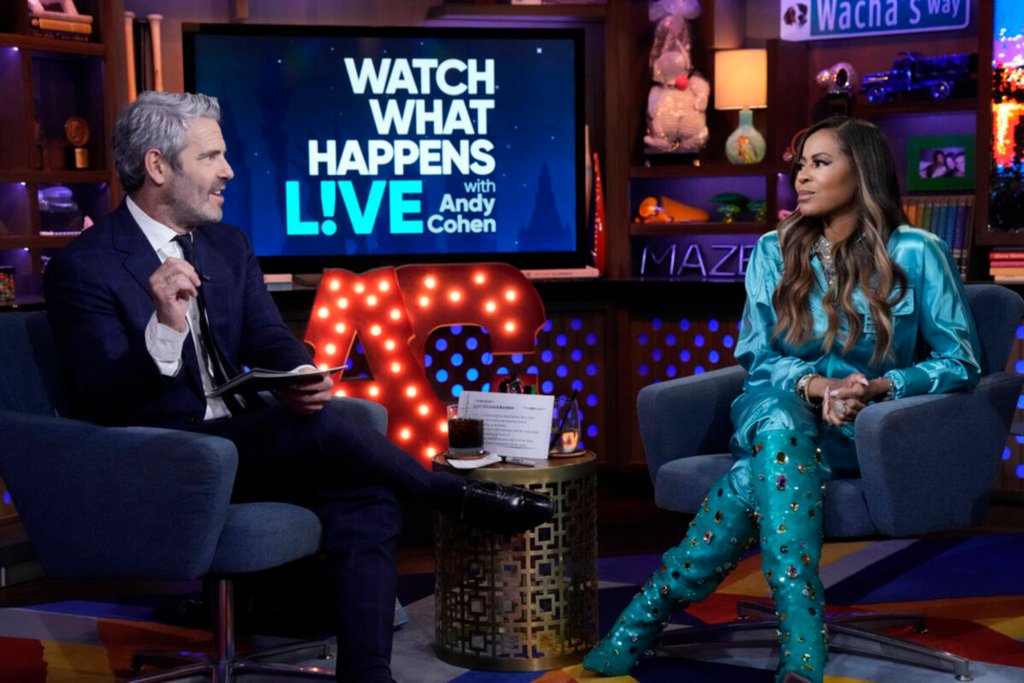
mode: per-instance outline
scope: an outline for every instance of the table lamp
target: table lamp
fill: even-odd
[[[761,162],[765,156],[766,144],[763,135],[754,127],[752,109],[767,107],[767,54],[765,49],[718,50],[715,54],[714,94],[714,105],[716,110],[739,110],[739,125],[728,137],[725,148],[727,158],[734,164],[747,164]]]

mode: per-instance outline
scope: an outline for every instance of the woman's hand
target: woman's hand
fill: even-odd
[[[886,377],[879,377],[869,380],[862,373],[854,373],[839,380],[830,379],[823,377],[816,377],[813,381],[823,383],[824,387],[812,386],[813,395],[821,395],[821,419],[831,425],[843,425],[852,422],[871,401],[883,400],[892,388],[892,381]]]
[[[853,373],[840,380],[830,380],[823,393],[822,412],[822,419],[829,424],[837,426],[852,423],[856,417],[873,397],[871,384],[864,374],[858,373]]]
[[[863,373],[853,373],[842,379],[832,379],[815,375],[808,384],[807,391],[809,396],[822,399],[822,419],[829,424],[838,426],[852,422],[869,402],[883,400],[892,387],[892,381],[885,377],[879,377],[869,381]]]

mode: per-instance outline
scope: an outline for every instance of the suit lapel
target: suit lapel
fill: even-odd
[[[112,233],[113,245],[116,250],[124,255],[123,262],[126,270],[145,292],[150,295],[149,279],[152,274],[160,265],[159,257],[128,210],[127,205],[123,202],[111,216],[114,229]]]
[[[123,262],[125,269],[131,277],[142,289],[146,297],[151,300],[152,295],[150,290],[149,279],[152,274],[160,265],[160,259],[127,208],[124,202],[111,215],[113,248],[124,255]],[[195,347],[190,334],[182,348],[182,358],[191,384],[200,394],[204,394]],[[145,320],[140,321],[140,328],[146,325],[152,312],[152,305]]]

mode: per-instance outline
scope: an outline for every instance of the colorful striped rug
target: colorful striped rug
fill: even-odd
[[[972,674],[983,683],[1019,683],[1024,680],[1024,584],[1019,569],[1024,566],[1024,534],[1001,534],[959,539],[941,539],[827,544],[821,569],[830,611],[920,611],[928,615],[929,632],[895,631],[897,635],[948,650],[972,660]],[[209,645],[209,632],[154,623],[152,609],[167,597],[114,602],[76,601],[22,608],[0,609],[0,681],[19,683],[84,683],[119,680],[126,675],[132,653],[141,649],[201,649]],[[410,622],[395,632],[394,675],[398,683],[566,683],[586,681],[579,666],[549,672],[510,674],[466,670],[440,662],[433,653],[433,585],[430,575],[402,576],[401,594]],[[765,683],[771,682],[775,652],[767,649],[738,651],[700,659],[645,659],[628,677],[589,679],[606,683],[634,682]],[[734,618],[738,599],[768,601],[768,589],[760,573],[758,555],[747,557],[712,597],[673,620],[682,625],[728,622]],[[859,656],[832,655],[825,683],[951,683],[951,674]],[[605,630],[661,559],[655,555],[601,559],[600,626]]]

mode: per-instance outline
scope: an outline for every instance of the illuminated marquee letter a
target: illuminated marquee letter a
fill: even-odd
[[[375,400],[387,408],[389,415],[389,438],[427,464],[433,456],[447,449],[447,427],[444,403],[436,396],[424,370],[425,343],[433,330],[454,325],[477,325],[489,330],[492,353],[497,355],[534,352],[536,335],[546,319],[543,303],[531,283],[518,269],[503,263],[477,264],[413,265],[375,269],[362,274],[340,269],[325,269],[307,328],[307,340],[315,350],[315,363],[324,368],[346,363],[356,336],[361,340],[373,380],[337,382],[335,394]]]

